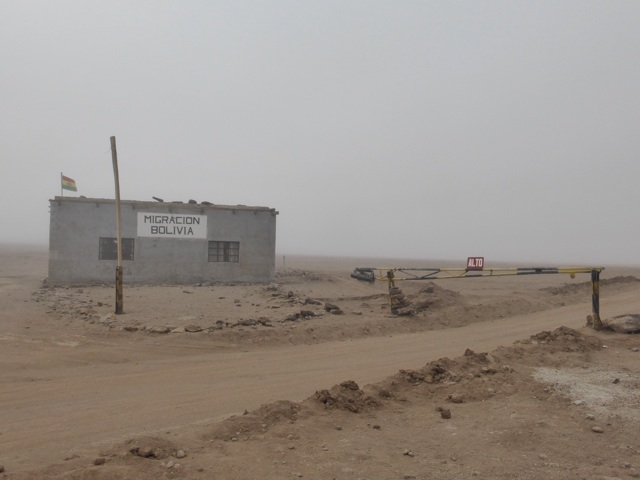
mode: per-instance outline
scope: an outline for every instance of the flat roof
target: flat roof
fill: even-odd
[[[204,201],[199,203],[194,200],[190,200],[186,202],[178,201],[148,201],[126,200],[121,200],[120,205],[129,205],[136,209],[140,207],[147,208],[154,208],[165,207],[163,208],[177,207],[182,209],[203,210],[201,209],[222,210],[237,210],[260,211],[266,211],[271,212],[276,215],[280,213],[276,209],[262,206],[232,205],[222,205]],[[115,199],[90,198],[82,196],[80,197],[72,197],[56,196],[49,202],[59,204],[68,203],[105,204],[115,204]]]

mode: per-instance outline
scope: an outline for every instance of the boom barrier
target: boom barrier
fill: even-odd
[[[595,330],[602,329],[599,304],[599,279],[604,267],[522,267],[500,268],[484,268],[484,259],[479,262],[479,266],[471,268],[468,266],[473,264],[470,257],[467,268],[394,268],[372,267],[358,267],[352,272],[351,277],[361,281],[373,283],[377,280],[387,282],[390,296],[390,305],[392,301],[392,294],[396,290],[395,281],[437,280],[442,279],[475,278],[526,275],[555,274],[568,274],[572,279],[577,274],[591,274],[592,290],[592,325]]]

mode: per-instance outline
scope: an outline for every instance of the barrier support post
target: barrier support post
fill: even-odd
[[[602,329],[602,322],[600,317],[599,298],[599,282],[600,270],[596,269],[592,269],[591,273],[592,289],[592,308],[593,328],[598,331]]]

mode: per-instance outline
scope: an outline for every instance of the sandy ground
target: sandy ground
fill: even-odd
[[[286,256],[286,265],[271,285],[195,285],[173,286],[125,285],[125,315],[113,315],[115,291],[112,285],[43,288],[48,256],[43,249],[5,246],[0,251],[0,479],[148,479],[163,478],[190,479],[604,479],[640,477],[640,336],[593,331],[584,325],[591,308],[589,277],[556,275],[400,283],[400,287],[417,311],[411,316],[391,315],[383,283],[364,284],[348,277],[354,266],[441,266],[436,262]],[[617,268],[603,271],[601,308],[603,318],[640,312],[640,268]]]

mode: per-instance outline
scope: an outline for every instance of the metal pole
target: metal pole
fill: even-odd
[[[119,179],[117,159],[116,140],[114,135],[110,137],[115,184],[116,216],[117,242],[117,256],[116,279],[116,297],[115,314],[123,314],[123,280],[122,257],[121,219],[120,214],[120,198]]]
[[[593,326],[594,330],[602,330],[602,322],[600,317],[599,298],[599,281],[600,271],[596,269],[592,269],[591,273],[592,287],[592,308]]]

